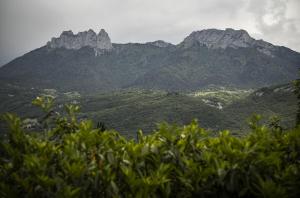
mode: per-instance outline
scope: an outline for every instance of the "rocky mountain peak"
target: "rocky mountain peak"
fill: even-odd
[[[155,41],[146,43],[148,44],[155,45],[153,46],[161,47],[161,48],[173,46],[173,44],[166,42],[162,40],[157,40]]]
[[[189,46],[196,42],[205,45],[209,48],[222,48],[224,49],[228,47],[236,48],[243,47],[248,47],[252,45],[252,44],[255,40],[249,36],[249,34],[244,30],[236,30],[229,28],[228,28],[224,30],[212,29],[207,29],[199,31],[192,32],[183,42],[184,46],[188,47]]]
[[[68,31],[63,31],[60,36],[74,36],[73,32],[70,30]]]
[[[228,28],[224,30],[214,29],[206,29],[199,31],[194,31],[187,37],[184,40],[180,45],[181,45],[187,48],[192,46],[196,43],[207,46],[210,49],[216,49],[220,48],[224,49],[229,48],[236,48],[234,49],[240,48],[253,47],[262,53],[272,56],[272,52],[275,46],[262,40],[256,40],[249,35],[247,31],[243,30],[235,30],[231,28]]]
[[[104,29],[101,29],[98,35],[91,29],[87,30],[89,31],[79,32],[78,34],[74,34],[71,30],[67,31],[63,31],[60,36],[60,37],[56,38],[52,38],[47,44],[50,48],[57,48],[76,49],[80,49],[80,48],[88,46],[94,49],[96,55],[100,54],[104,51],[111,50],[112,46],[111,41],[108,35]]]
[[[102,28],[98,34],[99,36],[108,37],[108,36],[107,32],[103,29]]]
[[[104,29],[101,29],[97,36],[97,49],[112,49],[112,46],[111,41],[107,33]]]

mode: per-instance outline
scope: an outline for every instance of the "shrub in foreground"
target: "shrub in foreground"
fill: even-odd
[[[27,133],[23,131],[21,119],[8,113],[5,117],[11,129],[6,140],[1,140],[0,177],[0,197],[7,197],[300,197],[300,127],[285,132],[275,124],[269,127],[259,125],[256,118],[251,121],[251,133],[243,137],[237,137],[230,135],[229,131],[222,131],[216,136],[212,136],[195,122],[183,127],[179,127],[161,124],[159,128],[150,135],[145,136],[140,130],[137,135],[137,140],[127,140],[114,131],[103,131],[94,128],[92,122],[87,120],[77,121],[75,113],[79,108],[72,106],[68,106],[66,116],[57,116],[52,123],[48,123],[46,128],[38,133]]]

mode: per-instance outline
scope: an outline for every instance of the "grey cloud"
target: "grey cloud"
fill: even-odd
[[[253,14],[255,20],[255,24],[260,36],[276,44],[281,45],[287,46],[295,50],[300,51],[300,17],[298,14],[296,15],[289,16],[289,12],[291,12],[296,9],[300,12],[300,1],[296,0],[267,0],[263,1],[257,0],[249,0],[248,5],[247,11]]]
[[[294,7],[299,5],[299,0],[288,0],[288,1],[270,0],[187,0],[76,0],[0,0],[0,66],[14,58],[43,45],[54,36],[58,36],[64,30],[73,30],[73,32],[83,31],[91,28],[98,32],[102,28],[106,29],[110,36],[112,41],[116,43],[137,42],[146,42],[161,39],[175,44],[180,42],[189,34],[193,31],[208,28],[218,28],[223,29],[230,27],[237,29],[245,29],[251,34],[270,42],[285,45],[294,49],[300,51],[300,43],[297,41],[299,37],[299,15],[297,11],[290,11],[291,5]],[[277,23],[271,24],[265,24],[264,18],[266,14],[270,14],[270,17],[276,18]],[[287,16],[288,13],[294,13],[290,16]]]

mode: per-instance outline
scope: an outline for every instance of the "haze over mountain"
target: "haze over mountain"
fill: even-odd
[[[224,29],[226,30],[209,29],[193,32],[177,45],[170,44],[163,41],[155,41],[142,44],[138,43],[118,44],[112,43],[107,33],[103,29],[97,34],[92,30],[75,34],[71,31],[64,31],[59,38],[53,38],[46,45],[32,51],[14,60],[0,68],[0,82],[20,85],[25,87],[52,88],[64,91],[79,91],[83,92],[108,91],[129,88],[158,89],[172,91],[192,91],[204,88],[212,85],[245,88],[255,88],[274,84],[285,83],[297,78],[300,64],[300,54],[285,47],[277,46],[261,40],[255,40],[244,30]]]

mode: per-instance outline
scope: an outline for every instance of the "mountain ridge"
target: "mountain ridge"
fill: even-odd
[[[91,29],[87,30],[89,31],[80,32],[76,34],[74,34],[71,30],[67,31],[63,31],[59,37],[57,38],[52,38],[51,41],[47,42],[46,46],[52,48],[60,48],[73,49],[77,50],[83,47],[89,47],[93,48],[95,52],[95,56],[101,54],[101,51],[109,51],[113,49],[112,44],[110,38],[107,33],[104,29],[101,29],[99,33],[97,34]]]
[[[179,46],[184,45],[186,47],[190,45],[190,41],[197,42],[205,45],[209,48],[223,48],[231,47],[233,48],[254,46],[260,48],[265,48],[270,50],[276,47],[284,47],[282,46],[274,45],[261,39],[256,39],[250,36],[248,32],[242,29],[236,30],[232,28],[227,28],[224,30],[212,28],[208,28],[210,29],[205,29],[194,31],[184,38],[180,43],[176,44],[171,43],[163,40],[158,40],[150,42],[142,43],[134,42],[134,44],[152,44],[159,47],[175,46]],[[63,31],[59,37],[54,37],[45,45],[55,48],[64,47],[68,49],[78,49],[82,47],[89,46],[93,48],[112,50],[112,43],[110,38],[107,32],[102,28],[98,34],[98,35],[91,28],[87,31],[79,32],[75,35],[71,30]],[[106,43],[101,47],[102,42],[98,44],[98,36],[99,40],[103,39]],[[116,44],[132,44],[130,43],[113,43]],[[78,37],[81,42],[75,39],[73,39]],[[81,43],[85,41],[83,40],[87,40],[87,43]],[[72,41],[76,43],[72,45]]]
[[[108,35],[103,29],[101,37],[105,40],[104,44],[97,42],[97,34],[91,30],[76,34],[69,31],[63,33],[61,40],[54,40],[46,45],[30,52],[14,60],[0,68],[0,82],[23,85],[28,87],[47,88],[87,92],[116,90],[131,87],[136,88],[173,91],[194,91],[212,85],[246,88],[256,88],[275,84],[286,83],[297,78],[300,64],[300,54],[287,48],[273,45],[269,43],[251,38],[246,31],[229,29],[225,30],[212,29],[193,32],[182,42],[177,45],[158,40],[153,42],[120,44],[111,43]]]
[[[261,40],[257,40],[253,38],[249,35],[247,31],[243,30],[235,30],[231,28],[226,28],[225,30],[211,29],[206,29],[199,31],[194,31],[187,37],[178,45],[182,45],[185,47],[189,47],[195,43],[193,42],[198,42],[201,44],[205,45],[210,48],[214,49],[219,48],[225,49],[229,47],[234,48],[238,48],[253,47],[257,48],[261,52],[267,54],[265,55],[273,56],[271,52],[275,50],[275,46],[265,41]]]

